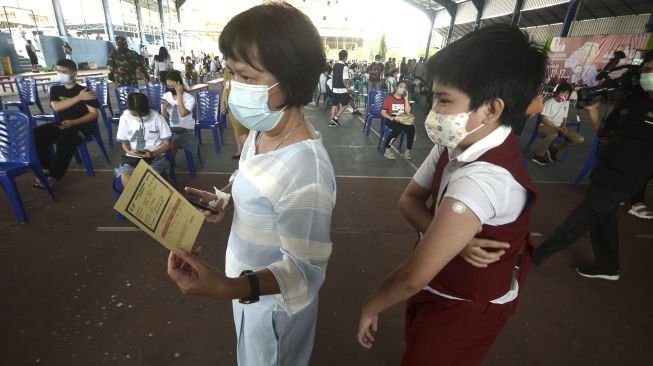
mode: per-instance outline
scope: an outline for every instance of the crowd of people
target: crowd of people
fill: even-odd
[[[130,93],[127,110],[121,115],[116,137],[125,152],[115,173],[125,186],[137,163],[143,158],[162,175],[171,167],[164,154],[182,149],[194,151],[197,147],[192,112],[195,100],[188,90],[188,79],[196,81],[196,67],[209,74],[225,71],[222,111],[227,112],[234,131],[238,168],[222,191],[232,195],[234,215],[225,255],[225,272],[217,270],[195,252],[170,252],[166,271],[183,293],[231,301],[237,340],[238,365],[308,365],[315,337],[319,295],[332,249],[331,221],[336,199],[336,178],[320,133],[307,121],[301,108],[314,99],[315,88],[331,95],[330,127],[341,127],[341,116],[350,107],[358,113],[353,82],[363,82],[368,89],[388,92],[380,112],[392,132],[386,142],[384,157],[397,159],[389,147],[402,131],[407,135],[407,147],[402,156],[410,160],[415,131],[412,102],[417,94],[427,98],[426,133],[435,145],[399,198],[399,212],[421,235],[412,253],[382,281],[362,305],[356,338],[362,347],[371,348],[379,328],[379,314],[406,300],[406,345],[401,365],[479,365],[515,308],[531,263],[539,264],[590,230],[596,263],[576,268],[581,276],[617,280],[620,274],[616,212],[619,203],[632,194],[641,215],[647,215],[642,192],[653,173],[650,163],[643,168],[631,158],[653,162],[653,121],[653,52],[645,56],[640,91],[616,110],[621,121],[593,173],[588,194],[550,238],[535,249],[530,241],[529,223],[538,194],[523,163],[516,135],[530,115],[540,114],[543,139],[532,160],[546,165],[566,150],[583,142],[582,137],[565,126],[572,86],[561,82],[546,103],[540,93],[547,61],[546,53],[516,27],[498,24],[484,27],[460,38],[428,59],[389,59],[384,63],[380,54],[372,62],[349,60],[347,50],[340,50],[337,61],[327,61],[319,33],[308,17],[289,4],[276,2],[255,6],[233,17],[220,34],[219,47],[227,62],[223,66],[218,56],[191,51],[184,59],[185,73],[175,70],[164,46],[149,65],[144,56],[128,49],[126,39],[117,36],[118,49],[109,57],[110,78],[118,85],[135,85],[154,70],[154,77],[167,84],[160,114],[152,109],[145,93]],[[56,186],[65,173],[76,143],[97,129],[98,107],[96,96],[75,82],[77,65],[66,58],[57,64],[61,85],[52,89],[49,101],[62,120],[35,129],[36,148],[51,185]],[[186,192],[207,204],[220,201],[215,193],[187,187]],[[202,211],[206,221],[216,225],[224,220],[225,211]],[[601,118],[594,103],[586,109],[597,127]],[[49,153],[52,142],[58,143],[54,157]],[[563,144],[551,146],[559,136],[565,137]],[[511,53],[495,53],[495,49],[510,49]],[[285,19],[282,28],[275,19]]]

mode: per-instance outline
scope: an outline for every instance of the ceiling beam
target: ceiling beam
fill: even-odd
[[[445,8],[452,17],[456,14],[457,4],[451,0],[433,0],[437,3]]]

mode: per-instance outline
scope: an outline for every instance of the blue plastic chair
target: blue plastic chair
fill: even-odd
[[[110,147],[113,147],[113,140],[112,123],[116,123],[118,122],[113,120],[113,112],[109,96],[109,86],[107,80],[100,78],[90,78],[86,80],[87,88],[96,95],[99,105],[99,110],[108,135],[108,142]],[[108,107],[109,113],[108,115],[106,111]]]
[[[383,127],[385,126],[381,112],[383,105],[387,95],[384,91],[377,90],[373,90],[369,92],[367,102],[365,123],[363,131],[368,137],[370,132],[372,121],[375,118],[381,119],[381,123],[379,131],[383,131]]]
[[[384,125],[382,131],[377,148],[378,152],[384,155],[385,151],[385,147],[386,143],[390,138],[391,135],[393,131],[390,127]],[[403,129],[400,133],[399,140],[399,151],[401,151],[406,133]]]
[[[36,155],[32,131],[34,126],[33,121],[25,114],[15,111],[0,111],[0,183],[9,197],[12,206],[19,222],[24,223],[27,219],[15,178],[31,170],[37,177],[52,199],[55,198],[51,188],[48,183],[38,158]]]
[[[22,76],[15,78],[19,100],[17,101],[11,101],[5,102],[3,106],[5,110],[10,107],[15,107],[25,114],[29,114],[29,105],[36,105],[42,114],[45,114],[40,99],[35,78],[30,76]]]
[[[96,120],[95,125],[95,132],[87,137],[82,141],[78,144],[77,149],[74,156],[77,162],[83,164],[88,176],[94,176],[94,171],[91,158],[88,149],[87,144],[91,142],[96,141],[105,159],[110,166],[111,162],[109,158],[104,145],[98,123]]]
[[[124,111],[128,109],[127,103],[128,95],[134,93],[139,93],[140,89],[136,87],[128,86],[122,86],[124,87],[119,87],[115,89],[115,93],[118,104],[119,111],[118,120],[120,115],[122,115]]]
[[[579,174],[576,178],[573,184],[573,187],[576,188],[583,179],[591,172],[595,165],[597,161],[598,156],[600,149],[600,139],[597,135],[594,139],[589,155]]]
[[[540,137],[539,128],[542,122],[541,118],[542,118],[541,114],[538,114],[533,131],[524,151],[528,152],[531,146],[536,139]],[[576,128],[576,132],[580,132],[580,119],[577,114],[576,120],[567,120],[567,128]],[[566,139],[564,136],[560,136],[554,140],[553,144],[560,144],[565,143]],[[559,161],[564,163],[568,158],[569,150],[567,150]]]
[[[201,91],[195,94],[196,101],[195,114],[196,125],[197,127],[196,132],[200,142],[201,140],[201,129],[211,129],[213,136],[215,152],[220,154],[221,147],[220,143],[221,139],[220,134],[224,134],[224,125],[221,119],[220,108],[220,94],[215,91]]]
[[[163,95],[166,91],[166,84],[162,83],[147,83],[146,86],[146,93],[148,97],[151,109],[153,109],[161,113],[161,99]]]

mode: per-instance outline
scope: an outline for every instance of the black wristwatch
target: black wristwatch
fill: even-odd
[[[249,270],[244,270],[240,276],[246,275],[250,284],[251,292],[249,298],[241,299],[240,298],[239,303],[244,304],[252,304],[258,302],[260,299],[260,291],[258,279],[256,275],[253,271]]]

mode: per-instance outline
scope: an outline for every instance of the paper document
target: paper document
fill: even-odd
[[[204,221],[203,215],[152,168],[142,160],[137,166],[122,194],[113,208],[120,213],[160,243],[173,252],[185,251],[190,252]]]

